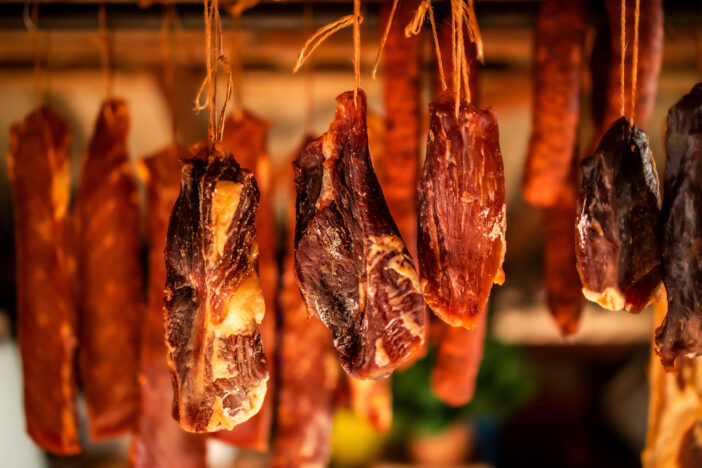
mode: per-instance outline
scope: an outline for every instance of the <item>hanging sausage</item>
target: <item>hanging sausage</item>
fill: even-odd
[[[76,311],[71,295],[72,254],[69,244],[70,228],[67,215],[70,193],[70,136],[67,123],[56,113],[47,107],[41,107],[10,128],[10,143],[7,161],[14,205],[17,300],[17,337],[22,364],[26,431],[39,447],[58,455],[71,455],[79,452],[78,425],[75,402],[77,382],[74,366],[76,347]]]
[[[698,296],[702,290],[702,252],[699,247],[702,236],[702,122],[702,83],[699,83],[669,110],[667,120],[666,149],[666,163],[664,181],[664,194],[662,214],[662,246],[663,278],[668,299],[668,312],[661,326],[656,332],[656,349],[666,369],[672,369],[677,358],[681,356],[694,356],[702,353],[702,298]]]
[[[560,0],[547,0],[541,4],[537,20],[534,56],[534,101],[532,107],[532,129],[523,182],[524,199],[535,206],[552,206],[559,200],[561,192],[571,183],[570,176],[575,145],[579,113],[580,79],[587,23],[587,13],[581,0],[564,2]]]
[[[130,448],[129,461],[132,468],[166,468],[176,466],[184,468],[202,468],[206,467],[205,452],[205,440],[199,436],[185,432],[171,416],[172,383],[166,357],[166,348],[164,339],[163,290],[166,277],[164,254],[169,216],[178,195],[181,167],[179,160],[189,157],[187,150],[179,145],[173,144],[154,154],[141,160],[137,167],[140,176],[146,184],[146,200],[148,255],[148,301],[142,323],[140,379],[141,395],[139,421]]]
[[[76,203],[79,293],[79,359],[82,383],[88,410],[91,434],[95,440],[119,435],[135,428],[139,410],[139,387],[138,382],[140,333],[142,321],[142,275],[140,259],[139,212],[136,180],[127,151],[127,138],[129,127],[129,117],[126,102],[111,97],[102,104],[93,134],[83,160],[81,178]]]

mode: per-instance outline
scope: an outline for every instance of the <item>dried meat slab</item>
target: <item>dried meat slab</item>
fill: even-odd
[[[330,333],[318,318],[309,314],[301,296],[294,270],[294,254],[291,234],[288,253],[285,259],[280,300],[281,307],[278,355],[279,383],[276,410],[276,419],[272,467],[277,468],[294,468],[301,467],[320,468],[328,466],[331,447],[332,421],[335,395],[339,380],[339,371]]]
[[[662,325],[656,332],[656,348],[666,369],[672,369],[677,358],[683,355],[693,356],[702,353],[702,82],[669,110],[667,121],[666,150],[666,163],[664,179],[664,196],[661,216],[663,229],[662,240],[663,279],[668,296],[668,312]]]
[[[39,447],[58,455],[68,455],[80,452],[75,400],[77,383],[74,367],[76,344],[76,310],[71,297],[71,259],[69,249],[67,210],[70,194],[70,138],[68,126],[62,118],[49,108],[43,107],[32,112],[21,122],[13,125],[10,130],[10,145],[8,153],[8,169],[14,204],[17,299],[17,336],[21,358],[24,383],[24,404],[27,432]]]
[[[332,333],[336,349],[346,372],[355,378],[378,378],[387,375],[422,349],[425,336],[422,299],[416,271],[388,209],[371,163],[367,140],[365,116],[366,110],[365,94],[359,91],[357,107],[352,91],[339,95],[336,114],[328,132],[307,146],[294,162],[295,180],[297,191],[295,245],[295,269],[303,297],[309,309],[323,320]]]
[[[501,284],[504,280],[502,265],[505,253],[505,191],[504,172],[497,123],[492,110],[479,110],[470,104],[462,103],[456,117],[453,94],[446,93],[435,100],[430,106],[431,117],[425,162],[421,172],[418,190],[418,213],[419,221],[418,254],[421,278],[425,302],[438,317],[453,326],[473,327],[484,309],[493,283]]]
[[[179,192],[181,167],[179,160],[189,156],[186,149],[177,145],[171,145],[139,162],[137,168],[146,185],[146,200],[148,251],[148,302],[142,326],[140,365],[140,411],[138,424],[131,443],[129,458],[131,468],[166,468],[178,466],[184,468],[206,468],[205,441],[202,437],[185,432],[171,416],[172,386],[166,355],[166,347],[164,337],[163,290],[166,279],[165,259],[164,255],[169,217]]]
[[[544,248],[544,277],[547,305],[559,329],[564,336],[574,334],[577,330],[584,302],[582,291],[582,284],[576,267],[575,238],[575,221],[577,201],[577,183],[575,179],[575,171],[571,170],[568,183],[564,186],[557,202],[552,206],[542,210],[545,243]]]
[[[142,321],[142,274],[140,257],[141,247],[139,229],[139,202],[135,176],[127,151],[127,139],[129,128],[129,117],[126,103],[118,99],[108,99],[102,104],[93,135],[83,160],[81,179],[76,201],[78,270],[79,326],[79,357],[82,382],[88,410],[91,434],[95,440],[116,436],[133,429],[136,425],[139,409],[139,388],[138,381],[140,332]]]
[[[431,384],[434,394],[448,405],[459,406],[466,404],[472,400],[475,390],[477,377],[483,352],[483,347],[487,324],[487,317],[482,315],[476,324],[474,329],[468,330],[462,327],[453,327],[441,321],[437,321],[437,327],[438,331],[435,363],[431,375]]]
[[[581,163],[582,178],[578,198],[576,224],[576,250],[577,266],[586,298],[611,310],[625,309],[632,312],[638,312],[649,303],[660,284],[662,275],[660,244],[659,221],[661,202],[655,165],[649,148],[647,134],[631,124],[626,117],[622,117],[610,126],[593,156],[584,159]]]
[[[385,433],[390,430],[392,423],[392,400],[391,379],[387,378],[376,380],[364,380],[348,377],[351,408],[356,415],[365,420],[379,433]]]
[[[271,187],[271,172],[267,149],[267,142],[270,123],[245,110],[240,110],[227,117],[221,142],[236,158],[241,167],[252,170],[260,190],[260,206],[255,222],[259,248],[259,272],[266,309],[272,312],[276,307],[276,297],[279,273],[275,255],[277,239]],[[231,431],[223,431],[216,434],[217,438],[230,444],[242,448],[264,451],[268,449],[273,412],[273,402],[275,379],[274,357],[276,337],[275,313],[266,313],[259,327],[263,343],[263,347],[269,366],[268,390],[262,406],[257,414]]]
[[[535,63],[534,98],[532,113],[532,130],[523,181],[524,198],[531,204],[539,206],[552,206],[558,201],[560,193],[570,181],[572,155],[576,142],[576,135],[579,113],[581,65],[583,61],[585,37],[588,19],[583,0],[546,0],[541,5],[537,21],[534,59]]]
[[[229,430],[258,412],[265,397],[268,378],[267,363],[258,326],[263,318],[265,306],[258,275],[258,246],[254,221],[259,202],[259,192],[254,177],[250,171],[241,168],[221,143],[211,145],[200,143],[191,148],[193,156],[183,162],[180,192],[169,221],[166,249],[166,301],[165,332],[174,390],[173,415],[183,428],[192,432],[211,432],[224,429]]]

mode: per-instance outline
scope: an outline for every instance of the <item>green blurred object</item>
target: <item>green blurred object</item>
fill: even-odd
[[[331,457],[334,467],[354,467],[367,466],[373,461],[377,459],[384,444],[386,436],[377,432],[366,420],[358,416],[349,409],[338,409],[334,415],[333,424]]]
[[[416,435],[439,433],[457,421],[468,419],[472,416],[480,414],[495,419],[502,419],[533,398],[536,392],[536,382],[531,370],[522,358],[518,347],[498,343],[488,334],[485,341],[483,357],[477,379],[476,390],[472,401],[466,405],[458,407],[451,407],[440,400],[433,394],[430,384],[430,376],[435,357],[434,349],[430,350],[426,357],[407,370],[395,372],[392,380],[393,396],[393,426],[391,434],[394,441],[401,441]]]

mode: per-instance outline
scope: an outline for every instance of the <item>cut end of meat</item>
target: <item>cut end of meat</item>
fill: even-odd
[[[587,288],[582,288],[583,296],[590,301],[598,304],[605,309],[616,311],[624,309],[626,302],[625,298],[621,291],[615,288],[611,287],[600,292],[588,290]]]
[[[702,318],[698,315],[691,315],[689,319],[676,321],[674,317],[668,314],[661,326],[656,329],[655,338],[656,352],[660,357],[663,365],[667,371],[673,371],[675,368],[675,363],[678,358],[682,356],[693,357],[702,354],[702,336],[699,331],[702,330]]]

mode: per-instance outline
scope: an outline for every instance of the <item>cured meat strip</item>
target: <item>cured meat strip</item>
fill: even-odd
[[[222,142],[235,157],[242,167],[251,170],[257,181],[261,193],[259,213],[255,221],[256,231],[259,242],[259,271],[263,295],[267,310],[274,311],[276,307],[276,294],[278,286],[278,266],[276,262],[276,237],[275,220],[272,199],[270,168],[267,151],[267,143],[269,123],[244,110],[229,116],[225,123]],[[275,380],[274,359],[276,336],[275,314],[271,312],[264,316],[259,328],[263,344],[263,349],[269,365],[269,374],[268,389],[261,408],[257,414],[231,431],[218,432],[216,437],[238,447],[263,451],[268,449],[273,411],[274,384]]]
[[[419,217],[418,257],[425,301],[435,314],[450,325],[473,328],[485,306],[493,283],[501,284],[504,280],[504,274],[501,267],[505,253],[505,190],[502,157],[500,152],[497,122],[491,110],[479,110],[470,104],[462,103],[457,118],[454,109],[454,95],[446,93],[435,100],[430,106],[431,117],[425,162],[420,176],[418,213]]]
[[[329,332],[317,318],[309,314],[300,294],[294,271],[294,253],[292,243],[293,222],[291,223],[289,249],[285,259],[280,300],[281,309],[278,356],[279,361],[279,385],[273,453],[273,468],[326,467],[329,459],[335,391],[338,385],[339,371]]]
[[[166,301],[165,332],[174,389],[173,414],[183,428],[193,432],[210,432],[232,428],[258,412],[265,397],[268,378],[267,364],[258,327],[263,317],[265,306],[258,276],[258,248],[254,220],[259,202],[259,191],[251,171],[241,168],[221,143],[200,143],[191,148],[192,157],[184,161],[180,191],[169,222],[166,249]]]
[[[569,175],[572,169],[572,157],[575,146],[579,111],[580,79],[584,50],[585,34],[587,26],[587,13],[581,0],[562,1],[558,0],[546,0],[541,5],[537,19],[534,58],[534,101],[532,107],[532,129],[523,181],[523,197],[531,204],[539,206],[553,206],[559,199],[561,192],[570,182]]]
[[[399,3],[385,46],[383,68],[383,93],[386,117],[385,151],[381,160],[382,186],[390,212],[394,219],[412,257],[416,259],[416,188],[420,149],[419,135],[420,131],[420,85],[421,39],[419,34],[406,39],[403,28],[413,19],[415,3],[406,1]],[[382,13],[386,23],[390,10],[391,2],[384,2]]]
[[[575,221],[577,201],[577,184],[575,170],[571,165],[571,172],[566,183],[563,187],[558,200],[553,206],[543,209],[542,214],[543,218],[545,242],[544,253],[544,274],[547,305],[558,327],[563,335],[570,335],[577,331],[584,301],[582,291],[582,284],[576,267],[575,238]]]
[[[663,53],[663,9],[662,0],[641,0],[638,45],[638,56],[636,101],[634,123],[640,128],[645,128],[653,111]],[[611,60],[606,85],[606,102],[603,119],[595,140],[599,142],[608,129],[608,125],[620,117],[621,97],[620,91],[621,31],[621,0],[606,0],[605,5],[609,19]],[[626,52],[625,109],[631,109],[631,68],[633,63],[634,23],[635,1],[628,1],[626,7]]]
[[[60,116],[47,107],[41,107],[10,128],[10,143],[7,162],[14,203],[15,242],[17,297],[17,337],[21,356],[24,382],[24,404],[27,432],[38,446],[55,454],[69,455],[80,452],[75,401],[77,384],[74,369],[76,342],[76,313],[70,290],[71,259],[69,251],[67,211],[70,194],[70,138],[68,126]]]
[[[664,194],[662,214],[662,248],[663,278],[668,296],[668,312],[662,326],[656,332],[656,348],[666,369],[672,369],[677,358],[682,355],[694,356],[702,353],[702,159],[702,83],[699,83],[669,110],[667,120],[666,151],[666,164],[664,180]]]
[[[389,212],[370,160],[365,123],[366,95],[360,90],[356,107],[352,91],[340,94],[335,117],[328,132],[308,145],[294,162],[297,197],[295,244],[295,269],[303,297],[309,310],[315,313],[331,331],[343,368],[353,377],[366,379],[383,377],[421,351],[425,336],[422,299],[414,266]]]
[[[127,139],[129,128],[129,117],[126,103],[118,99],[108,99],[102,104],[93,135],[83,160],[81,179],[76,204],[78,235],[79,310],[80,366],[92,437],[96,440],[119,435],[135,427],[139,410],[139,387],[138,382],[140,333],[142,322],[142,275],[140,259],[139,218],[138,196],[135,177],[127,151]]]
[[[577,207],[576,230],[576,250],[577,266],[586,298],[612,310],[625,309],[632,312],[637,312],[647,305],[660,284],[661,278],[660,238],[658,226],[661,202],[655,165],[649,149],[647,135],[628,121],[627,117],[621,117],[610,128],[601,141],[595,154],[583,160],[581,164],[582,177]]]
[[[642,464],[644,468],[658,468],[663,467],[690,468],[702,465],[702,439],[699,434],[702,429],[702,360],[680,357],[677,374],[667,373],[661,363],[656,357],[652,346],[651,357],[648,371],[650,390],[648,428],[645,447],[642,454]],[[662,322],[667,310],[665,293],[662,298],[654,302],[654,327]]]
[[[483,351],[483,346],[487,325],[487,316],[483,312],[478,319],[474,329],[468,330],[462,327],[454,327],[443,324],[438,327],[438,331],[436,357],[431,376],[431,386],[435,395],[449,405],[458,406],[466,404],[472,400],[476,385],[476,380]]]
[[[146,193],[148,238],[148,303],[142,327],[140,380],[141,398],[139,421],[130,448],[130,466],[137,468],[167,468],[176,466],[184,468],[205,468],[205,439],[184,431],[171,417],[172,384],[166,357],[166,349],[164,337],[163,290],[166,279],[166,274],[164,254],[169,217],[178,194],[180,179],[180,159],[188,156],[187,150],[177,145],[172,145],[140,161],[137,168],[147,187]]]

